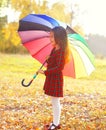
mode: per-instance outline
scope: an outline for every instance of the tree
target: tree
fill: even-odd
[[[49,15],[52,16],[52,17],[57,19],[58,20],[62,21],[66,23],[69,23],[70,19],[69,16],[70,18],[70,14],[66,14],[65,11],[65,5],[59,2],[58,2],[54,4],[53,4],[49,12]],[[61,11],[62,12],[59,11],[60,9]]]
[[[20,12],[20,18],[19,16],[20,19],[27,15],[31,13],[36,13],[34,12],[38,13],[39,11],[38,5],[37,5],[35,0],[17,0],[19,1],[15,0],[11,0],[11,7],[15,10],[19,12]]]

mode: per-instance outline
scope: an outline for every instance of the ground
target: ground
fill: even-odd
[[[44,130],[44,125],[50,123],[52,120],[52,109],[50,97],[44,95],[43,90],[43,85],[45,78],[44,76],[40,75],[38,75],[36,79],[33,82],[30,87],[24,88],[26,87],[22,87],[21,82],[24,77],[25,79],[26,84],[31,79],[33,75],[39,67],[41,65],[30,56],[26,55],[14,55],[0,54],[0,109],[0,116],[1,114],[0,123],[0,130]],[[95,64],[96,69],[95,70],[89,77],[81,79],[73,79],[68,77],[64,77],[65,82],[64,85],[64,98],[61,98],[61,102],[62,110],[61,119],[62,129],[60,130],[106,130],[106,60],[105,58],[103,59],[96,59]]]

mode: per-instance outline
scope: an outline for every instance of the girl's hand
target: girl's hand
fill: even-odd
[[[39,70],[35,73],[39,74],[38,73],[44,74],[44,71],[42,70]]]
[[[46,56],[45,60],[46,59],[47,61],[50,57],[50,56],[51,55]]]

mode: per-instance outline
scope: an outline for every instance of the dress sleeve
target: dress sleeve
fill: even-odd
[[[57,53],[54,58],[56,59],[56,66],[52,68],[48,69],[45,71],[44,70],[45,75],[52,74],[54,74],[62,71],[64,67],[64,52],[62,51],[58,53]]]

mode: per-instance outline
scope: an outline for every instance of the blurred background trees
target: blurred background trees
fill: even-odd
[[[71,12],[66,12],[65,9],[66,8],[64,4],[59,2],[55,3],[50,7],[47,5],[49,5],[49,1],[31,0],[4,0],[0,1],[0,52],[11,53],[19,53],[17,52],[23,53],[28,52],[22,47],[21,42],[17,32],[19,19],[20,19],[29,14],[33,13],[40,14],[40,13],[45,14],[71,25],[73,19],[74,13],[74,12],[72,9]],[[82,35],[84,35],[83,29],[78,25],[73,29]],[[10,20],[10,16],[14,18],[12,19],[14,20]],[[11,13],[11,12],[15,14],[12,16]]]

